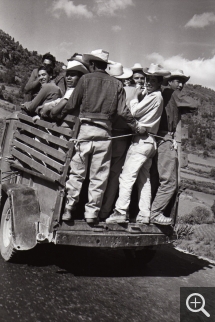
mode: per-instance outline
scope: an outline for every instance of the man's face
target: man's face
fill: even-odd
[[[148,93],[151,93],[159,89],[160,89],[161,83],[162,82],[158,82],[158,78],[156,76],[148,75],[147,74],[145,82],[146,88]]]
[[[171,79],[168,83],[171,89],[175,91],[176,90],[180,90],[180,91],[182,90],[184,86],[184,82],[183,80],[179,78],[174,78],[176,79]]]
[[[76,71],[71,70],[67,70],[66,73],[66,77],[67,87],[70,88],[75,88],[80,78],[79,73]]]
[[[48,83],[50,79],[50,77],[46,70],[40,70],[38,73],[38,78],[40,83],[43,84]]]
[[[133,79],[137,87],[141,87],[143,86],[145,81],[145,77],[143,73],[141,71],[139,72],[134,72],[133,77]]]
[[[48,65],[53,67],[52,61],[48,59],[44,59],[43,64],[44,66],[48,66]]]

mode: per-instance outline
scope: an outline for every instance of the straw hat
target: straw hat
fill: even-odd
[[[140,72],[140,70],[143,71],[143,68],[140,63],[135,63],[133,67],[131,67],[131,70],[134,72],[139,70]]]
[[[148,75],[157,76],[169,76],[170,74],[170,72],[169,71],[164,69],[161,65],[157,64],[153,64],[153,62],[150,66],[150,67],[145,70],[144,69],[144,74]]]
[[[80,72],[84,74],[90,73],[89,72],[85,66],[81,63],[77,61],[73,60],[72,61],[68,61],[68,64],[66,70],[72,70]]]
[[[185,84],[190,78],[190,76],[188,76],[184,75],[183,70],[174,70],[172,71],[171,71],[169,76],[165,76],[163,81],[163,85],[166,86],[168,85],[168,81],[173,80],[171,79],[179,78],[183,80]]]
[[[108,63],[109,52],[105,51],[101,49],[96,49],[98,50],[95,50],[88,54],[83,54],[83,60],[85,63],[89,63],[90,60],[95,61],[100,61]]]
[[[131,69],[127,68],[123,68],[122,64],[117,62],[115,63],[114,63],[111,61],[109,61],[108,66],[106,69],[106,72],[111,76],[113,76],[118,79],[126,79],[131,77],[133,73]]]

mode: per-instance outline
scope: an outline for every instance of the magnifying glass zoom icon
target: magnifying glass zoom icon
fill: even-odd
[[[201,294],[197,293],[193,293],[189,295],[186,300],[186,305],[189,311],[196,313],[201,311],[203,313],[208,317],[210,317],[210,314],[204,309],[205,305],[205,299]],[[195,305],[195,309],[191,308],[190,305],[190,304],[194,304]],[[189,300],[193,297],[194,297],[194,301],[193,302],[189,302]],[[196,305],[199,304],[200,304],[201,303],[201,304],[200,308],[196,308]],[[202,302],[198,302],[197,298],[200,298]]]

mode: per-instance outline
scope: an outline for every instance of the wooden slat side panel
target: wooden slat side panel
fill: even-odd
[[[47,177],[38,172],[28,169],[16,164],[16,163],[12,164],[11,163],[11,167],[21,171],[28,174],[28,175],[32,175],[46,180],[53,182],[55,182],[55,180],[54,180],[49,177]],[[30,177],[31,176],[29,176],[28,181]],[[24,176],[23,174],[22,179]]]
[[[29,116],[21,113],[20,113],[16,116],[20,119],[19,120],[28,122],[29,123],[35,124],[32,118],[32,117]]]
[[[72,137],[73,133],[73,132],[69,127],[68,129],[63,127],[58,126],[54,123],[47,122],[42,120],[37,120],[36,123],[38,125],[45,128],[55,132],[61,134],[71,137]]]
[[[28,156],[18,151],[14,148],[13,148],[11,152],[12,155],[19,160],[23,162],[33,169],[39,172],[45,176],[50,177],[51,179],[59,181],[60,179],[60,175],[49,169],[32,159]]]
[[[39,142],[23,134],[20,134],[17,130],[14,135],[14,139],[15,138],[41,151],[50,155],[59,160],[63,162],[65,162],[66,158],[66,154],[45,144],[41,142]]]
[[[76,123],[77,117],[72,115],[66,115],[64,119],[62,120],[64,121],[73,122],[71,123]]]
[[[38,159],[43,162],[49,165],[58,171],[61,172],[63,171],[63,165],[55,161],[47,156],[28,146],[16,140],[13,140],[12,144],[17,148],[23,150],[21,151],[26,152],[30,154]]]
[[[24,130],[47,141],[55,144],[60,146],[61,147],[67,148],[69,147],[68,142],[64,139],[62,139],[53,135],[49,134],[45,132],[30,126],[26,124],[20,123],[22,122],[17,122],[16,127],[20,129]]]

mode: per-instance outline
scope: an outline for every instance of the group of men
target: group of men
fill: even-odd
[[[83,55],[75,54],[69,62],[66,72],[66,81],[68,85],[69,72],[73,71],[73,78],[77,74],[81,64],[87,71],[78,74],[78,81],[72,86],[73,90],[65,99],[63,104],[58,101],[57,105],[40,109],[40,115],[44,117],[44,109],[46,109],[46,117],[63,117],[68,113],[76,112],[80,119],[80,125],[75,152],[71,160],[69,177],[66,183],[66,201],[62,219],[66,221],[73,220],[73,216],[88,169],[89,169],[89,178],[88,201],[85,206],[84,216],[87,223],[94,224],[101,220],[107,223],[125,223],[129,221],[129,208],[133,186],[136,182],[138,190],[139,212],[135,221],[140,224],[146,224],[153,223],[161,225],[172,225],[172,218],[165,216],[165,210],[178,187],[178,156],[175,136],[179,126],[181,114],[196,111],[197,107],[197,101],[184,95],[181,91],[190,76],[185,76],[181,70],[167,71],[161,65],[151,64],[149,68],[143,68],[137,62],[131,69],[125,68],[120,64],[109,60],[109,52],[99,49]],[[113,212],[112,211],[119,188],[119,194]],[[168,86],[161,93],[161,85]],[[47,110],[50,112],[47,116]]]

